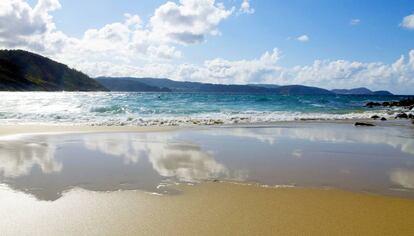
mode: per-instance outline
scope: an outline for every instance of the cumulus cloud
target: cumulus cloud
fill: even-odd
[[[178,3],[167,2],[156,9],[148,24],[143,23],[138,15],[125,14],[125,21],[108,24],[100,28],[87,30],[81,38],[69,37],[56,29],[51,13],[61,7],[59,0],[39,0],[33,9],[25,0],[1,0],[0,5],[0,47],[7,48],[20,48],[42,53],[46,55],[73,65],[79,64],[99,58],[100,61],[111,60],[126,62],[141,60],[159,60],[180,58],[183,54],[176,48],[176,44],[183,45],[203,43],[208,35],[219,35],[218,25],[233,13],[233,9],[226,9],[223,4],[217,3],[213,0],[182,0]]]
[[[414,28],[414,14],[410,14],[412,15],[409,15],[403,18],[403,20],[400,25],[405,28],[408,29],[413,30]]]
[[[296,39],[301,42],[306,42],[310,40],[309,36],[307,35],[302,35],[296,38]]]
[[[397,60],[390,64],[378,62],[362,63],[364,62],[341,60],[317,60],[309,65],[289,67],[283,67],[278,64],[281,54],[280,50],[274,48],[272,51],[266,52],[258,58],[249,60],[228,60],[220,58],[205,61],[202,65],[190,64],[184,64],[174,65],[167,63],[162,63],[148,64],[138,67],[131,65],[119,65],[115,67],[111,67],[107,65],[90,64],[86,63],[81,65],[81,69],[91,74],[96,73],[95,69],[99,70],[96,75],[129,76],[135,76],[140,77],[145,76],[162,77],[177,80],[181,80],[218,83],[234,83],[238,84],[255,83],[267,83],[283,85],[294,84],[302,84],[312,86],[319,86],[325,88],[351,88],[361,86],[365,86],[373,89],[380,90],[385,88],[390,90],[408,94],[414,92],[410,88],[414,87],[414,50],[410,51],[408,56],[403,55]]]
[[[258,58],[250,60],[243,60],[233,61],[220,58],[205,61],[202,65],[186,64],[173,65],[168,63],[159,63],[147,64],[143,66],[137,67],[125,64],[114,67],[109,66],[109,64],[87,63],[80,65],[81,69],[96,76],[102,75],[121,76],[135,76],[139,77],[143,76],[160,77],[164,77],[176,80],[185,80],[216,83],[236,83],[241,84],[253,82],[269,82],[273,80],[275,74],[279,74],[281,69],[277,64],[280,57],[280,51],[276,48],[271,51],[266,52]],[[100,68],[98,73],[94,74],[95,69]]]
[[[361,23],[361,20],[359,19],[351,19],[350,21],[350,25],[357,25]]]
[[[249,0],[243,0],[240,7],[239,12],[245,14],[253,14],[255,13],[255,9],[251,7]]]
[[[171,2],[167,2],[156,9],[148,25],[144,25],[140,17],[136,15],[125,14],[125,22],[120,22],[109,24],[99,29],[92,29],[85,32],[84,36],[75,47],[83,49],[79,51],[103,52],[111,58],[116,58],[122,55],[124,59],[132,60],[141,59],[145,60],[150,59],[173,59],[180,58],[183,54],[174,46],[175,44],[184,45],[195,44],[204,42],[207,35],[214,35],[218,34],[218,26],[221,22],[232,14],[233,10],[228,10],[221,4],[216,3],[214,0],[181,0],[179,4]],[[78,65],[84,62],[77,62]],[[141,58],[136,56],[141,54]],[[77,52],[80,50],[71,50]]]
[[[179,63],[174,60],[183,57],[180,47],[204,42],[209,35],[219,35],[219,24],[234,12],[234,8],[227,8],[213,0],[182,0],[178,2],[167,2],[156,9],[148,22],[144,22],[138,15],[125,14],[124,21],[110,23],[99,28],[87,30],[82,37],[77,38],[67,36],[56,28],[51,13],[61,7],[58,0],[39,0],[33,8],[23,0],[1,0],[0,5],[0,48],[21,48],[40,53],[67,64],[90,75],[164,77],[177,80],[187,80],[217,83],[239,83],[302,84],[327,88],[366,86],[372,89],[388,89],[402,93],[412,93],[414,73],[414,50],[390,64],[375,62],[368,63],[364,62],[340,60],[317,60],[309,65],[290,67],[279,66],[280,51],[276,49],[266,52],[257,58],[250,59],[228,60],[221,58],[208,59],[201,64]],[[413,15],[406,17],[401,25],[408,28],[413,26]],[[308,42],[311,38],[305,34],[295,38],[301,42]],[[241,8],[252,10],[249,1],[243,1]]]
[[[67,38],[62,32],[57,31],[50,12],[60,8],[61,6],[58,0],[39,0],[33,9],[29,4],[22,0],[2,0],[0,3],[0,46],[7,47],[25,47],[30,48],[36,51],[55,51],[61,48],[63,43]]]
[[[223,4],[218,4],[213,0],[180,0],[180,5],[170,1],[160,6],[154,13],[150,20],[151,30],[155,37],[184,44],[191,44],[203,42],[205,39],[206,35],[213,35],[217,34],[217,27],[219,23],[231,15],[233,11],[232,9],[228,10],[225,8]]]

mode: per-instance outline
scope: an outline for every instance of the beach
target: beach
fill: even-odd
[[[73,0],[0,0],[0,236],[29,236],[218,235],[364,235],[414,235],[414,5],[404,1],[314,1],[194,0],[87,1]]]
[[[69,192],[59,200],[52,202],[40,202],[26,195],[11,192],[5,188],[0,189],[1,226],[3,235],[164,235],[165,233],[175,235],[249,235],[253,234],[270,235],[280,234],[285,235],[309,234],[314,235],[413,235],[412,219],[414,212],[414,202],[411,200],[347,192],[336,190],[286,188],[277,189],[221,183],[208,183],[195,186],[181,186],[183,194],[172,196],[158,196],[133,191],[104,193],[100,192],[91,192],[77,189]]]
[[[72,235],[76,234],[99,235],[151,235],[164,233],[186,235],[225,235],[232,234],[295,235],[304,233],[322,235],[409,235],[414,233],[411,220],[414,215],[414,190],[413,165],[414,147],[413,130],[408,121],[374,122],[378,127],[356,127],[349,121],[317,121],[287,122],[266,125],[175,127],[137,127],[9,125],[1,127],[0,143],[1,147],[0,164],[1,181],[0,196],[1,228],[4,235]]]

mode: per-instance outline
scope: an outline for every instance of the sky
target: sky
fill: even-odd
[[[299,84],[322,87],[327,89],[365,87],[375,90],[387,90],[401,94],[414,94],[414,2],[410,0],[339,0],[335,1],[323,0],[181,0],[174,1],[148,0],[0,0],[0,48],[29,50],[62,62],[91,76],[123,76],[167,78],[184,81],[247,84],[256,83],[279,84]]]

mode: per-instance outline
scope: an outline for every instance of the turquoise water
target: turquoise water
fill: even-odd
[[[94,92],[85,93],[77,92],[72,93],[64,92],[31,92],[21,93],[1,92],[0,97],[0,120],[4,123],[64,123],[104,125],[186,125],[209,124],[256,123],[261,123],[307,119],[345,119],[368,118],[374,114],[389,116],[389,111],[385,111],[384,108],[371,109],[364,107],[365,103],[372,101],[388,101],[401,99],[394,96],[360,96],[338,95],[308,96],[292,96],[265,94],[234,94],[212,93],[168,93]]]

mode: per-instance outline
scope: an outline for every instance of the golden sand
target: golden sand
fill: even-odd
[[[82,190],[72,190],[56,201],[52,202],[39,201],[22,193],[15,193],[5,187],[0,189],[0,228],[3,235],[414,235],[414,200],[332,190],[292,188],[269,188],[223,183],[207,183],[194,186],[181,186],[183,193],[178,195],[158,196],[136,191],[123,191],[108,193],[93,192]]]
[[[54,202],[40,201],[29,195],[11,190],[5,186],[0,187],[0,235],[414,235],[414,200],[336,190],[293,188],[270,188],[224,183],[206,183],[193,186],[179,186],[183,193],[178,195],[157,196],[139,191],[95,192],[77,189],[68,192]],[[0,135],[31,133],[121,132],[142,132],[166,130],[173,128],[112,127],[64,126],[22,126],[0,126]]]

